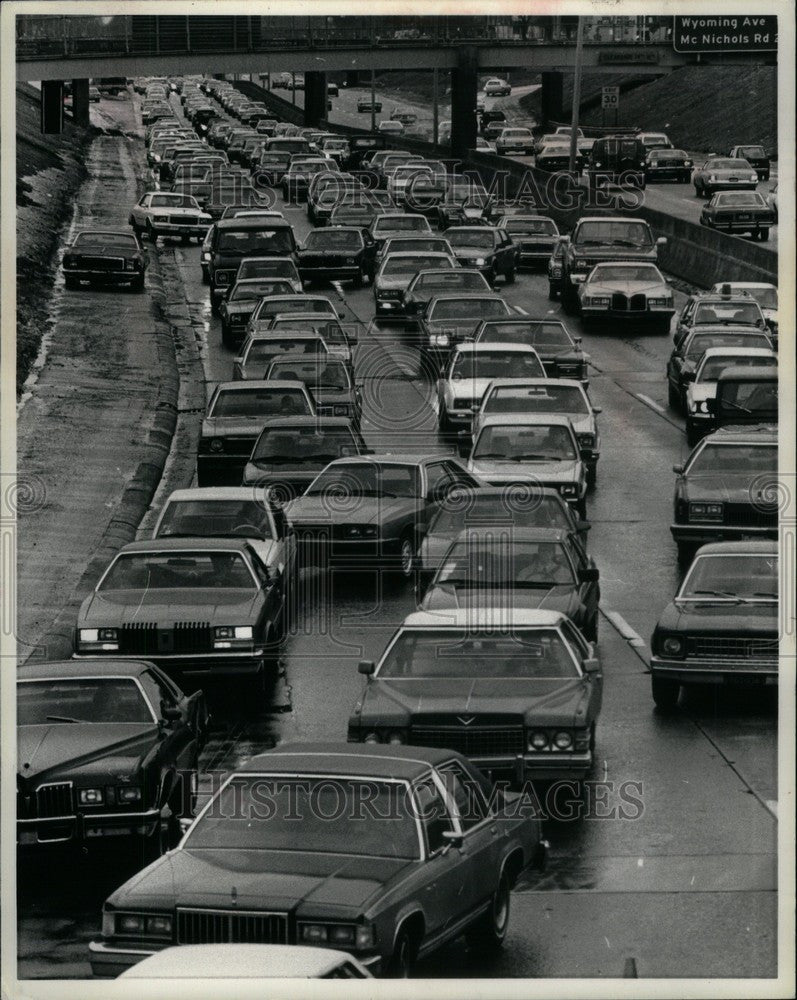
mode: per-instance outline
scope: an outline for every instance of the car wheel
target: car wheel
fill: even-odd
[[[664,712],[672,712],[677,706],[681,686],[678,682],[661,678],[653,677],[651,682],[653,699],[655,704],[658,709]]]
[[[353,283],[354,287],[359,289],[363,287],[365,277],[364,273],[361,269],[353,278]]]
[[[145,285],[145,281],[143,273],[131,283],[131,289],[135,292],[139,293],[144,291]]]
[[[230,339],[230,331],[228,325],[222,323],[221,332],[221,343],[226,347],[231,345],[229,343]]]
[[[557,287],[553,284],[549,282],[548,287],[548,297],[549,301],[556,301],[558,297]]]
[[[578,310],[578,299],[577,295],[572,289],[568,282],[566,283],[562,292],[562,305],[564,310],[567,315],[575,315]]]
[[[508,879],[506,875],[502,873],[497,887],[492,897],[490,906],[486,913],[476,921],[466,933],[467,942],[471,950],[483,953],[500,949],[504,944],[509,920],[511,904],[511,897]]]
[[[415,951],[411,934],[408,929],[403,927],[399,932],[395,942],[393,953],[386,967],[386,975],[390,978],[409,978],[414,964]]]
[[[211,313],[216,316],[219,315],[220,307],[219,303],[213,295],[213,290],[211,287]]]
[[[506,273],[505,278],[507,284],[511,284],[515,282],[516,275],[516,271],[515,267],[511,267]]]
[[[680,406],[680,399],[678,391],[672,384],[672,383],[668,381],[668,402],[670,407],[675,410],[679,410]]]
[[[769,229],[762,229],[759,233],[759,240],[763,242],[769,240]]]
[[[415,569],[415,547],[413,538],[410,533],[406,533],[401,539],[399,543],[399,575],[404,580],[409,580],[413,576]]]
[[[150,221],[147,221],[146,228],[146,235],[148,240],[154,244],[156,243],[157,239],[157,235]]]

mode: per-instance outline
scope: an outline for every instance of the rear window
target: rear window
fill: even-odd
[[[509,309],[505,302],[499,299],[446,299],[435,304],[430,318],[436,321],[450,319],[489,318],[508,314]]]
[[[262,388],[239,390],[220,391],[208,416],[213,418],[226,417],[259,417],[275,415],[299,415],[311,413],[305,394],[298,388]]]

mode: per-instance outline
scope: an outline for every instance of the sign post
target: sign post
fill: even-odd
[[[606,113],[607,109],[614,110],[614,123],[616,127],[618,121],[619,101],[619,86],[604,86],[602,89],[602,100],[601,104],[602,110],[602,126],[606,124]]]

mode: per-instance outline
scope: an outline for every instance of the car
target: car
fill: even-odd
[[[272,360],[287,354],[329,354],[328,346],[320,335],[312,331],[283,329],[282,330],[268,329],[263,332],[249,335],[242,346],[239,355],[233,361],[233,381],[261,380]]]
[[[307,197],[307,217],[314,226],[324,225],[329,221],[336,206],[341,203],[347,198],[356,198],[357,194],[364,192],[359,180],[349,173],[339,173],[322,172],[311,179]]]
[[[418,548],[424,533],[430,510],[452,487],[481,485],[479,478],[466,471],[461,462],[447,455],[406,456],[395,454],[378,454],[361,457],[346,457],[331,462],[310,485],[303,496],[286,506],[286,514],[295,532],[304,564],[326,566],[338,563],[352,568],[370,564],[392,571],[401,579],[410,580],[414,575]],[[346,503],[330,502],[342,489]]]
[[[293,204],[307,200],[310,184],[315,177],[337,172],[338,168],[335,161],[322,157],[311,157],[301,158],[294,156],[281,181],[282,194],[286,204]]]
[[[534,150],[534,138],[530,129],[519,127],[507,127],[502,129],[495,140],[495,151],[500,155],[531,155]]]
[[[374,978],[364,965],[347,952],[326,947],[267,944],[223,944],[169,946],[147,956],[121,973],[119,979],[177,980],[206,978],[265,979],[292,978],[299,979],[361,979]]]
[[[446,229],[446,236],[461,266],[478,269],[484,273],[489,283],[493,284],[498,276],[502,276],[508,284],[514,282],[517,266],[515,246],[505,230],[490,226],[469,226],[452,226]]]
[[[572,313],[578,309],[578,287],[597,263],[608,262],[657,263],[659,249],[668,243],[666,237],[655,238],[648,223],[641,219],[631,217],[605,216],[605,217],[580,217],[571,235],[562,237],[565,243],[561,292],[562,304],[565,312]]]
[[[506,120],[494,120],[484,123],[484,116],[482,116],[481,134],[485,141],[495,144],[498,137],[507,126]]]
[[[505,127],[507,121],[506,114],[499,108],[491,108],[483,110],[479,117],[479,124],[480,130],[483,134],[486,128],[493,124],[500,123],[501,127]]]
[[[377,269],[387,256],[394,253],[415,253],[420,256],[428,254],[442,254],[448,256],[453,263],[457,264],[453,249],[443,235],[432,233],[419,233],[415,234],[388,237],[377,251],[376,262]]]
[[[361,660],[360,669],[367,683],[349,719],[349,741],[379,745],[378,741],[399,741],[422,747],[446,746],[461,754],[494,780],[524,786],[530,780],[579,782],[588,776],[595,760],[596,727],[602,703],[602,668],[595,651],[565,615],[553,610],[471,608],[434,613],[422,611],[407,616],[392,637],[378,663]]]
[[[315,415],[315,405],[303,382],[296,380],[266,383],[262,381],[220,382],[212,392],[202,424],[197,457],[197,482],[199,486],[228,485],[240,486],[244,468],[257,438],[270,417],[305,415]]]
[[[466,463],[468,470],[492,486],[510,486],[516,484],[534,484],[557,489],[582,520],[586,520],[586,496],[587,490],[586,465],[571,420],[567,415],[546,413],[515,415],[498,414],[483,418]]]
[[[148,659],[182,683],[195,678],[225,679],[238,678],[252,686],[252,694],[264,695],[266,680],[274,677],[279,640],[285,625],[285,591],[282,576],[269,574],[247,538],[164,538],[130,543],[121,547],[81,606],[76,623],[73,655],[77,659]]]
[[[669,138],[665,133],[649,132],[638,132],[636,138],[643,143],[645,149],[648,153],[655,150],[672,149],[673,145]]]
[[[377,129],[379,133],[388,136],[400,136],[404,134],[404,126],[401,122],[390,120],[382,120],[377,125]]]
[[[170,855],[129,880],[110,895],[103,906],[102,937],[89,945],[93,975],[110,977],[164,946],[232,942],[244,936],[258,944],[323,944],[351,951],[368,970],[406,978],[417,959],[466,932],[473,947],[483,951],[500,947],[506,935],[512,887],[528,866],[544,864],[545,850],[540,820],[531,809],[513,807],[504,795],[495,796],[484,776],[460,755],[448,749],[310,742],[287,744],[249,759],[228,775]],[[278,904],[269,903],[275,881],[283,885]],[[245,823],[234,817],[234,801],[251,820]],[[240,858],[249,860],[247,878],[241,881]],[[353,812],[363,800],[369,803],[361,818]],[[332,801],[343,802],[343,809],[328,809]]]
[[[505,231],[516,248],[516,267],[531,266],[547,262],[560,238],[559,232],[555,222],[546,216],[518,214],[505,216],[498,222],[498,228]]]
[[[257,187],[270,187],[275,188],[281,184],[290,167],[292,154],[286,151],[264,149],[260,154],[257,164],[253,167],[252,172],[253,179]]]
[[[590,356],[583,351],[581,338],[571,336],[564,323],[558,319],[515,316],[505,319],[486,320],[476,329],[474,342],[499,342],[525,344],[534,348],[543,362],[546,377],[553,378],[578,379],[586,389],[589,385],[589,374]]]
[[[386,190],[397,206],[401,206],[412,212],[422,212],[435,211],[438,203],[444,199],[448,187],[444,164],[434,161],[411,161],[401,163],[391,169],[386,175]]]
[[[647,154],[645,160],[645,178],[648,183],[666,180],[673,180],[682,183],[690,183],[692,175],[693,160],[684,150],[669,148],[653,148]]]
[[[432,268],[416,271],[410,282],[402,291],[400,302],[394,307],[407,320],[413,323],[424,313],[430,301],[439,295],[450,294],[460,291],[464,293],[491,293],[492,290],[481,271],[454,266],[454,258],[450,257],[451,266],[436,266]],[[432,263],[430,254],[425,260]]]
[[[272,117],[260,118],[255,125],[255,130],[258,135],[264,136],[269,138],[274,136],[278,120]]]
[[[278,152],[290,154],[292,158],[299,156],[318,159],[314,155],[309,142],[305,137],[295,135],[280,135],[267,140],[265,150],[269,152]]]
[[[292,257],[285,256],[279,257],[263,256],[265,257],[247,257],[242,260],[237,273],[237,282],[251,278],[272,279],[277,279],[287,282],[291,287],[291,291],[298,294],[303,291],[303,285],[295,262]]]
[[[687,564],[697,547],[708,542],[738,540],[748,538],[777,538],[778,529],[777,450],[777,429],[768,424],[740,427],[723,427],[704,437],[693,450],[685,463],[673,466],[676,477],[674,500],[674,516],[670,531],[677,545],[679,561]]]
[[[376,316],[404,318],[405,293],[416,277],[425,268],[434,268],[436,273],[461,273],[453,258],[446,253],[395,252],[383,256],[382,261],[373,283]],[[389,240],[390,245],[401,241]]]
[[[416,112],[406,107],[396,107],[391,113],[390,117],[392,121],[397,121],[404,125],[410,125],[415,123],[418,117]]]
[[[442,364],[449,352],[457,343],[474,338],[475,331],[485,319],[505,318],[512,315],[512,310],[500,295],[480,292],[436,294],[430,299],[423,313],[418,313],[416,340],[422,353],[434,364]]]
[[[566,242],[561,234],[553,244],[546,267],[548,282],[548,301],[556,301],[560,296],[563,285],[564,262]]]
[[[590,526],[588,522],[579,520],[572,509],[556,490],[535,485],[532,489],[483,486],[473,488],[463,487],[450,491],[448,495],[434,506],[418,555],[418,592],[425,591],[451,544],[464,528],[510,530],[531,527],[554,528],[575,536],[583,548],[586,548],[586,536]]]
[[[307,487],[328,464],[338,458],[370,453],[360,433],[349,418],[332,416],[274,418],[258,437],[243,473],[244,486],[261,488],[265,487],[284,504],[302,495]]]
[[[394,211],[383,213],[374,218],[369,231],[376,244],[377,254],[388,238],[402,236],[428,234],[432,232],[428,219],[422,214]]]
[[[539,170],[551,173],[569,170],[570,160],[570,149],[569,142],[558,139],[554,139],[541,146],[535,154],[535,167]],[[576,174],[580,174],[584,165],[584,156],[576,148],[575,167]]]
[[[292,336],[302,333],[314,334],[323,338],[328,353],[341,359],[353,370],[353,349],[358,340],[358,332],[355,324],[343,324],[338,320],[325,314],[308,312],[287,312],[276,314],[267,321],[266,330],[269,334],[288,333]]]
[[[733,292],[731,284],[723,283],[718,291],[695,293],[688,298],[677,320],[674,338],[676,345],[701,326],[730,326],[737,327],[748,326],[753,332],[767,330],[766,319],[761,307],[756,299],[746,291]]]
[[[645,167],[648,150],[638,135],[628,134],[601,136],[595,140],[586,159],[586,169],[589,187],[594,192],[601,188],[610,189],[618,185],[634,189],[644,190],[646,183]]]
[[[763,146],[759,145],[738,145],[732,147],[728,154],[728,158],[733,159],[739,159],[750,165],[756,171],[759,181],[769,181],[770,177],[770,159]]]
[[[367,135],[360,134],[352,136],[349,141],[349,156],[346,162],[346,169],[353,170],[360,168],[365,158],[372,155],[377,151],[386,149],[388,140],[386,136],[372,133]]]
[[[596,418],[603,408],[592,405],[582,382],[570,379],[547,378],[495,379],[487,386],[473,415],[471,435],[477,435],[485,419],[496,414],[516,413],[520,416],[532,414],[560,413],[568,416],[575,431],[582,457],[586,465],[587,484],[592,485],[596,482],[601,440]]]
[[[203,538],[245,538],[272,578],[284,577],[290,590],[295,560],[294,541],[287,533],[285,519],[281,509],[282,497],[269,490],[260,491],[256,494],[242,486],[230,487],[189,488],[173,491],[166,500],[152,534],[153,539],[182,537]]]
[[[303,281],[308,285],[315,280],[352,280],[355,287],[361,287],[366,279],[373,282],[376,245],[369,231],[356,227],[326,227],[311,230],[298,249],[298,269]]]
[[[697,367],[693,378],[687,385],[685,399],[687,442],[691,448],[707,433],[715,428],[715,414],[713,404],[717,394],[719,378],[728,368],[743,368],[748,370],[747,374],[753,376],[777,369],[778,358],[774,351],[768,349],[719,347],[706,349]],[[734,405],[734,422],[739,421],[745,412]],[[759,422],[761,416],[750,414],[749,422]],[[743,405],[745,400],[738,400],[739,405]]]
[[[566,615],[589,642],[597,642],[600,592],[598,569],[571,534],[552,528],[529,528],[489,526],[484,528],[466,528],[453,540],[419,605],[421,610],[438,613],[453,610],[470,610],[476,612],[486,607],[505,610],[537,610],[558,611]]]
[[[343,359],[327,354],[316,353],[309,355],[285,355],[274,358],[270,363],[264,376],[266,381],[300,381],[305,385],[314,402],[316,414],[320,416],[341,416],[350,419],[356,428],[360,428],[362,403],[360,383],[354,381],[350,368]]]
[[[100,284],[129,285],[132,291],[143,292],[147,263],[146,256],[137,236],[131,231],[105,230],[80,230],[64,250],[62,260],[62,271],[65,288],[77,289],[83,281]]]
[[[776,224],[775,215],[761,194],[756,191],[722,191],[713,195],[707,205],[702,208],[700,219],[701,225],[723,232],[734,233],[750,233],[751,237],[760,241],[768,241],[770,228]]]
[[[339,316],[335,307],[327,296],[305,293],[275,295],[260,300],[251,316],[247,329],[247,333],[253,333],[270,327],[273,318],[281,314],[311,313],[319,317],[327,317],[332,320],[338,320]]]
[[[692,180],[696,196],[706,198],[721,190],[755,190],[758,182],[758,175],[750,163],[741,158],[710,157],[702,164],[694,168]]]
[[[242,261],[248,257],[277,256],[295,256],[296,244],[291,224],[279,220],[261,219],[256,217],[245,219],[222,219],[214,225],[208,249],[210,256],[207,262],[212,313],[216,314],[229,287],[236,282],[238,269]]]
[[[378,114],[382,112],[382,101],[375,99],[359,98],[357,102],[357,112],[360,113],[374,112]]]
[[[729,426],[739,427],[759,423],[777,427],[779,404],[779,374],[776,366],[769,364],[765,367],[755,368],[749,365],[734,365],[722,371],[718,378],[715,396],[707,402],[713,417],[713,426],[719,428]]]
[[[572,126],[563,126],[565,125],[556,127],[553,135],[570,137],[573,131]],[[577,139],[585,139],[582,128],[576,127],[576,133]]]
[[[696,685],[732,686],[746,690],[777,686],[779,650],[778,627],[778,546],[775,540],[741,540],[706,544],[700,547],[676,595],[657,621],[651,640],[650,670],[653,700],[660,711],[668,712],[676,708],[681,690]]]
[[[332,158],[338,165],[341,170],[347,165],[351,154],[350,149],[350,142],[347,138],[339,136],[327,136],[320,141],[319,146],[319,150],[324,156]]]
[[[148,859],[158,857],[176,840],[178,818],[192,816],[198,757],[206,742],[209,718],[203,693],[198,690],[188,697],[161,669],[143,659],[124,659],[107,655],[100,661],[27,662],[17,668],[17,843],[21,854],[39,858],[60,849],[88,853],[112,846],[116,853],[124,843]],[[111,647],[113,629],[106,629],[103,641],[94,645]]]
[[[495,379],[506,380],[524,380],[545,376],[542,362],[534,349],[523,345],[494,343],[459,343],[452,348],[445,366],[437,383],[437,416],[439,430],[445,434],[458,430],[470,431],[474,410],[478,407],[487,388]]]
[[[294,286],[291,281],[281,278],[239,278],[234,285],[229,287],[219,309],[221,324],[221,343],[226,346],[238,346],[242,342],[250,318],[260,300],[268,296],[292,294]]]
[[[710,292],[717,294],[721,294],[724,287],[731,296],[745,293],[751,296],[758,302],[764,316],[770,336],[777,347],[778,321],[778,290],[776,285],[768,283],[756,282],[733,282],[721,282],[714,285]]]
[[[480,224],[486,221],[495,197],[488,193],[484,187],[472,178],[456,176],[450,179],[444,198],[436,205],[438,226],[444,230],[451,226]]]
[[[675,309],[672,289],[655,264],[623,262],[611,263],[595,264],[578,289],[580,314],[585,326],[603,320],[651,325],[657,332],[668,334]]]

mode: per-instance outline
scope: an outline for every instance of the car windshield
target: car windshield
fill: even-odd
[[[244,229],[240,230],[226,229],[218,231],[218,239],[217,248],[220,253],[231,256],[255,256],[270,253],[278,255],[287,255],[292,253],[294,248],[290,228],[274,230],[264,230]]]
[[[290,258],[285,258],[269,261],[245,260],[241,263],[238,273],[239,280],[256,277],[268,277],[294,279],[298,279],[298,273],[295,265]]]
[[[510,526],[514,528],[539,527],[572,530],[571,516],[558,497],[539,493],[531,498],[531,503],[509,491],[498,494],[483,495],[463,490],[455,490],[437,506],[429,525],[429,534],[456,534],[464,528],[495,527]]]
[[[707,334],[700,336],[696,335],[691,337],[685,350],[685,357],[693,361],[701,357],[710,347],[739,347],[770,348],[770,343],[765,335],[731,334],[718,333],[713,335]]]
[[[404,629],[391,646],[379,666],[377,677],[383,679],[456,678],[497,680],[501,679],[536,678],[564,679],[580,676],[571,652],[556,629],[528,629],[513,627],[505,632],[489,631],[482,635],[473,629]]]
[[[450,255],[451,248],[447,241],[438,237],[422,238],[409,238],[401,237],[397,239],[390,239],[385,243],[384,252],[386,256],[397,252],[424,253],[444,253]],[[438,259],[434,260],[434,266],[438,267]]]
[[[453,269],[454,265],[450,259],[441,257],[432,259],[424,258],[419,256],[405,257],[399,257],[392,255],[385,259],[380,272],[380,276],[405,275],[413,275],[423,268],[431,267],[445,269]]]
[[[754,325],[762,319],[760,308],[755,300],[746,302],[738,301],[717,301],[702,303],[698,303],[694,313],[693,325],[737,324],[746,325]]]
[[[455,358],[450,376],[454,382],[463,379],[484,379],[501,378],[544,377],[544,370],[536,355],[530,352],[495,350],[471,352],[460,352]]]
[[[292,163],[289,169],[289,174],[308,174],[326,172],[330,171],[330,164],[325,162],[306,161],[308,162]]]
[[[716,382],[722,372],[728,367],[771,368],[777,367],[777,359],[773,357],[742,355],[722,355],[704,359],[696,377],[697,382]]]
[[[190,208],[198,210],[198,206],[194,199],[189,196],[174,194],[156,194],[151,197],[150,203],[153,208],[160,207]]]
[[[572,241],[577,246],[596,245],[614,245],[644,247],[649,247],[653,245],[650,231],[646,223],[621,221],[598,220],[580,223]]]
[[[132,234],[100,232],[81,232],[74,238],[73,246],[77,247],[85,245],[118,248],[123,247],[129,252],[138,251],[138,244],[136,238]]]
[[[291,284],[285,280],[275,279],[275,280],[250,284],[237,284],[230,295],[230,301],[245,301],[258,300],[269,295],[289,293],[293,290]]]
[[[278,415],[300,415],[309,414],[310,410],[304,393],[298,388],[281,387],[277,388],[262,387],[227,391],[221,390],[218,394],[208,416],[213,418],[226,417],[245,417],[262,418]]]
[[[391,215],[391,216],[377,218],[374,224],[374,234],[389,231],[421,231],[428,230],[429,224],[425,218],[410,215],[402,216]]]
[[[748,443],[728,444],[712,442],[706,444],[694,457],[687,470],[692,475],[726,473],[734,475],[748,475],[752,478],[759,474],[777,474],[777,445]]]
[[[478,342],[497,341],[531,346],[540,349],[556,350],[565,352],[574,348],[573,343],[563,324],[557,321],[532,322],[521,320],[500,322],[486,324],[479,337]]]
[[[420,496],[420,489],[417,468],[409,465],[358,462],[360,463],[340,463],[322,472],[306,491],[305,495],[326,494],[333,503],[339,498],[350,502],[352,498],[380,496],[415,498]]]
[[[672,161],[687,159],[685,151],[678,149],[659,149],[651,151],[651,160],[656,162],[661,161]]]
[[[228,551],[204,551],[193,549],[185,551],[137,552],[119,554],[96,590],[101,593],[125,590],[195,589],[234,589],[255,590],[255,581],[251,571],[240,553]]]
[[[481,273],[473,271],[462,271],[449,263],[450,271],[442,273],[438,270],[432,273],[420,275],[412,287],[413,291],[421,289],[426,290],[438,290],[451,291],[458,289],[465,291],[489,291],[489,286]],[[435,260],[435,268],[440,268],[440,262]]]
[[[708,597],[743,601],[750,600],[774,602],[778,599],[778,556],[776,552],[768,553],[699,554],[693,562],[676,599],[687,599],[704,600]]]
[[[260,159],[260,166],[265,168],[270,167],[275,167],[285,169],[289,167],[291,158],[290,154],[286,154],[270,152],[262,152]]]
[[[454,544],[442,563],[435,578],[435,584],[459,587],[499,589],[521,587],[536,587],[575,584],[574,568],[560,542],[522,542],[512,539],[512,529],[489,531],[493,536],[489,545],[482,544],[474,537]]]
[[[761,195],[757,192],[723,192],[715,195],[714,205],[718,207],[765,207],[765,202]]]
[[[111,723],[154,724],[152,710],[133,678],[90,677],[70,679],[41,679],[17,683],[17,722],[19,726],[34,725],[50,726],[54,723]]]
[[[272,380],[303,381],[311,391],[337,390],[341,391],[350,389],[346,365],[342,362],[330,360],[325,356],[316,356],[315,360],[305,361],[286,359],[274,360],[266,377]]]
[[[310,298],[298,297],[294,299],[275,297],[276,298],[263,300],[258,306],[253,318],[259,320],[289,312],[297,312],[316,313],[320,315],[332,316],[335,311],[327,298]]]
[[[296,852],[304,855],[321,854],[414,860],[420,857],[420,845],[415,810],[404,784],[371,778],[299,776],[291,777],[239,774],[223,787],[209,810],[201,815],[185,841],[184,848],[190,851],[199,850]]]
[[[306,462],[321,463],[326,464],[342,457],[358,453],[358,448],[351,430],[344,426],[326,428],[314,426],[301,427],[278,427],[265,429],[258,440],[252,455],[252,461],[273,464],[301,465]]]
[[[761,146],[744,146],[738,148],[738,155],[743,158],[766,158],[766,154],[764,148]]]
[[[498,386],[494,388],[484,402],[483,413],[487,415],[498,413],[562,413],[584,415],[591,413],[590,407],[583,392],[575,386],[558,385],[552,382],[544,385],[509,387]]]
[[[647,282],[653,284],[664,284],[664,280],[657,268],[651,265],[607,264],[602,264],[595,267],[590,275],[588,280],[592,282]]]
[[[158,529],[157,537],[181,536],[186,537],[244,537],[262,539],[273,537],[266,507],[256,499],[209,499],[196,499],[174,500],[168,502]]]
[[[435,303],[429,318],[434,321],[443,321],[449,319],[463,319],[472,320],[485,319],[509,314],[509,308],[503,300],[498,298],[484,299],[480,298],[470,299],[446,299]]]
[[[447,238],[451,246],[457,248],[465,248],[492,249],[495,243],[495,234],[489,229],[477,230],[462,230],[450,229]]]
[[[305,245],[306,249],[325,249],[358,251],[362,246],[363,240],[359,233],[350,231],[325,228],[324,229],[311,231],[306,238]]]
[[[531,220],[519,218],[508,218],[505,224],[506,232],[527,235],[557,235],[557,230],[555,225],[551,220],[543,219],[537,219]]]
[[[484,427],[480,433],[473,452],[473,459],[522,462],[527,461],[574,461],[577,456],[571,433],[568,428],[562,425],[537,425],[531,426],[512,424],[503,424]]]

